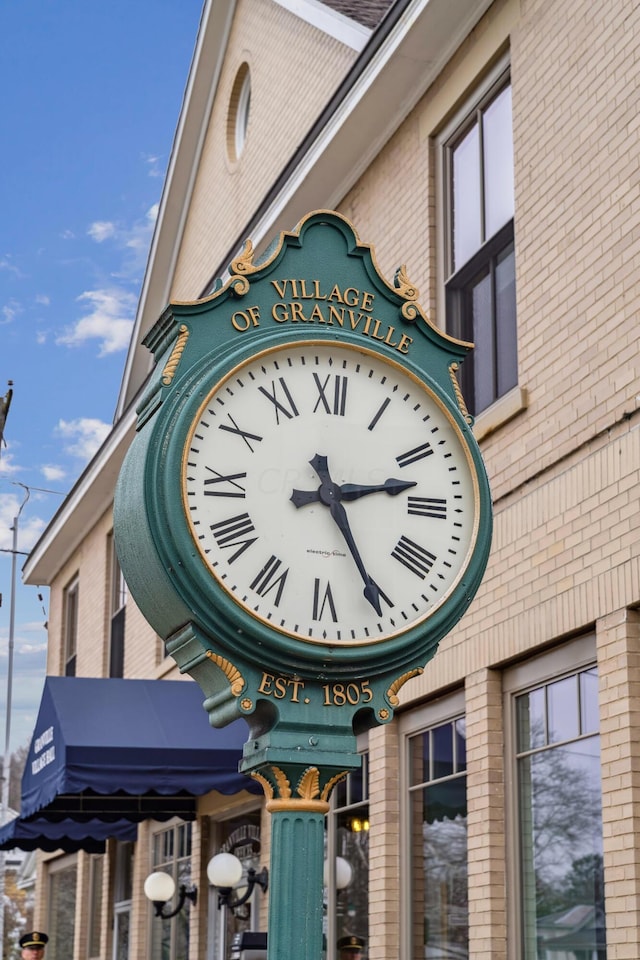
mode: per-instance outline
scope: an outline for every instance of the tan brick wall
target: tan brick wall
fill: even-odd
[[[171,293],[172,299],[194,300],[218,268],[232,241],[245,224],[272,184],[356,56],[353,50],[330,38],[270,0],[239,0],[200,164]],[[243,62],[248,62],[251,73],[251,102],[245,149],[236,163],[229,161],[226,139],[228,108],[236,74]]]
[[[368,954],[369,960],[384,960],[397,955],[400,938],[400,920],[402,912],[399,877],[400,873],[400,846],[398,840],[398,829],[400,806],[400,794],[398,788],[399,760],[399,746],[396,724],[391,724],[371,731],[369,740],[370,754],[369,770],[370,814],[369,857],[369,937]]]

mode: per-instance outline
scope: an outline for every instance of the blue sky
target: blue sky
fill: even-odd
[[[15,383],[0,459],[0,549],[11,548],[13,520],[29,487],[29,497],[20,514],[18,550],[29,551],[107,432],[112,421],[146,259],[198,27],[203,0],[2,0],[0,11],[0,88],[3,92],[0,192],[0,396],[6,393],[8,379]],[[30,741],[45,672],[48,590],[22,584],[17,577],[11,749]],[[11,572],[11,554],[0,551],[0,755],[4,749]]]

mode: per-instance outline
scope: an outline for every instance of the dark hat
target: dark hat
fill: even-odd
[[[363,950],[366,942],[358,936],[351,935],[349,936],[345,936],[339,939],[337,943],[338,950],[344,950],[357,952]]]
[[[48,941],[48,936],[44,933],[36,931],[25,933],[20,939],[19,944],[21,948],[29,948],[44,949],[44,948]]]

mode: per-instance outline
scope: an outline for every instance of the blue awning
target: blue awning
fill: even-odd
[[[81,850],[91,853],[104,853],[107,839],[114,838],[123,841],[135,841],[137,837],[137,825],[127,820],[122,820],[112,823],[96,820],[81,822],[66,819],[59,822],[51,822],[37,818],[27,821],[18,816],[6,824],[0,831],[0,850],[18,849],[27,851],[38,850],[49,852],[60,850],[67,852],[74,852]]]
[[[237,772],[243,746],[248,737],[248,727],[242,718],[221,730],[211,727],[203,707],[203,693],[194,681],[177,681],[47,677],[22,780],[21,819],[71,820],[138,821],[150,818],[164,820],[176,815],[188,820],[195,818],[196,798],[214,790],[227,795],[246,790],[260,792],[253,779]]]

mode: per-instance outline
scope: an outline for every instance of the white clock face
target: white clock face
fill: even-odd
[[[214,388],[195,416],[183,453],[183,503],[193,539],[209,572],[244,610],[283,633],[309,643],[353,645],[383,641],[423,622],[439,608],[461,577],[470,558],[478,527],[478,489],[475,470],[457,425],[434,394],[399,365],[365,350],[323,341],[294,344],[268,350],[237,367]]]

